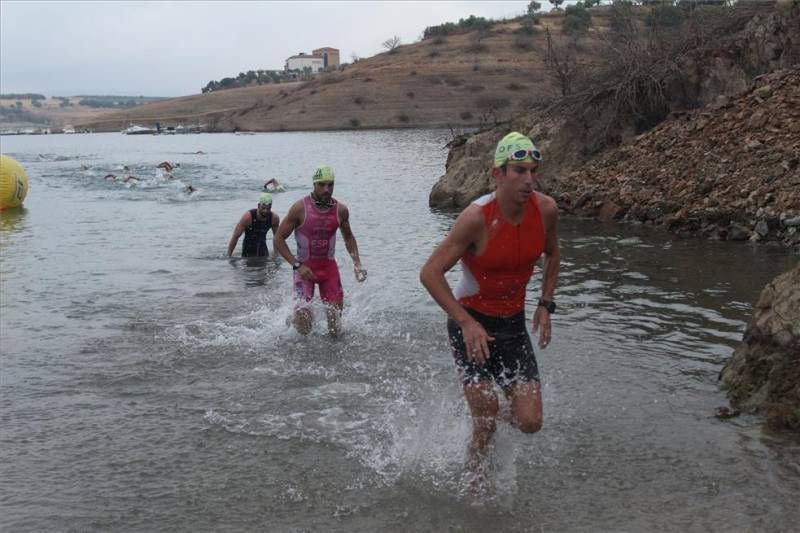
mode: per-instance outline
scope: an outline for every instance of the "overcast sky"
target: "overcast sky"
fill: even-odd
[[[0,93],[34,92],[49,95],[107,94],[139,96],[178,96],[198,93],[207,82],[252,69],[283,69],[286,57],[326,46],[339,48],[342,62],[351,62],[353,53],[365,58],[383,51],[380,43],[397,34],[405,44],[419,39],[425,27],[473,15],[494,18],[514,17],[525,12],[528,1],[340,1],[306,2],[254,1],[166,1],[152,2],[130,1],[22,1],[0,0]]]

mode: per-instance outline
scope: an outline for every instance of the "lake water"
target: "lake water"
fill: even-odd
[[[466,495],[463,467],[470,425],[447,345],[444,315],[418,283],[418,269],[452,224],[454,214],[431,211],[427,193],[445,167],[447,131],[371,131],[364,132],[189,135],[135,137],[112,134],[0,138],[2,152],[22,162],[31,180],[25,209],[0,214],[0,531],[131,531],[791,531],[800,523],[800,442],[763,432],[757,417],[715,420],[712,409],[726,403],[716,376],[741,337],[763,284],[799,260],[788,250],[745,244],[676,239],[659,231],[573,219],[561,220],[562,264],[552,346],[536,353],[543,379],[544,429],[531,437],[501,425],[491,460],[489,498],[478,506]],[[281,215],[310,189],[310,173],[319,163],[331,163],[337,174],[336,196],[347,204],[369,280],[357,285],[341,238],[337,250],[345,291],[344,338],[332,341],[321,322],[305,339],[285,325],[291,310],[291,268],[282,261],[255,262],[225,257],[226,244],[240,215],[254,206],[265,177],[279,177],[288,191],[275,195],[274,210]],[[163,160],[181,163],[171,181],[154,169]],[[109,172],[141,178],[137,186],[102,178]],[[538,274],[528,293],[529,310],[538,296]]]

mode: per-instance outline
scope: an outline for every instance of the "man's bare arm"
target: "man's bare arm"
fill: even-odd
[[[542,298],[551,301],[554,299],[554,294],[558,275],[560,267],[560,248],[557,230],[558,222],[558,207],[554,200],[549,196],[541,195],[540,198],[545,226],[544,270],[542,281]]]
[[[347,250],[352,259],[355,277],[360,282],[365,280],[367,275],[367,271],[361,264],[357,242],[352,231],[349,220],[349,209],[339,201],[338,208],[338,214],[341,233]]]
[[[537,194],[545,228],[545,244],[543,257],[544,269],[542,278],[541,299],[553,301],[557,278],[560,267],[560,247],[557,233],[558,209],[556,202],[550,197],[542,194]],[[550,344],[552,334],[551,319],[549,312],[543,307],[537,306],[533,318],[533,332],[540,330],[538,345],[543,348]]]
[[[489,356],[488,341],[493,340],[484,329],[466,310],[456,299],[445,277],[445,273],[450,270],[463,255],[476,246],[478,236],[483,232],[484,226],[483,215],[478,207],[470,206],[461,213],[447,237],[434,251],[421,269],[420,281],[439,305],[462,329],[468,357],[474,358],[482,364]]]
[[[302,201],[298,201],[291,206],[285,218],[280,223],[276,232],[274,229],[273,244],[274,248],[285,260],[291,264],[295,263],[298,259],[292,253],[287,245],[286,240],[292,233],[302,222],[302,210],[303,206]]]
[[[278,230],[280,225],[280,218],[276,213],[272,213],[271,228],[272,228],[273,236],[273,240],[274,242],[274,237]]]
[[[233,254],[239,239],[244,231],[252,224],[252,218],[248,210],[241,218],[235,227],[232,235],[228,243],[227,254],[229,257]]]

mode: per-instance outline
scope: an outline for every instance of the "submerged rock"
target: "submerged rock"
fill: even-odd
[[[800,263],[795,268],[775,278],[761,293],[753,318],[745,332],[742,343],[737,347],[731,359],[722,370],[720,377],[728,391],[728,397],[735,408],[764,413],[771,428],[800,430]]]

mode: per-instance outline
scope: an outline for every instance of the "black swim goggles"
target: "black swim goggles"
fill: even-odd
[[[542,154],[538,149],[534,148],[530,150],[521,149],[514,152],[508,155],[507,159],[511,161],[523,161],[529,157],[536,161],[542,161]]]

